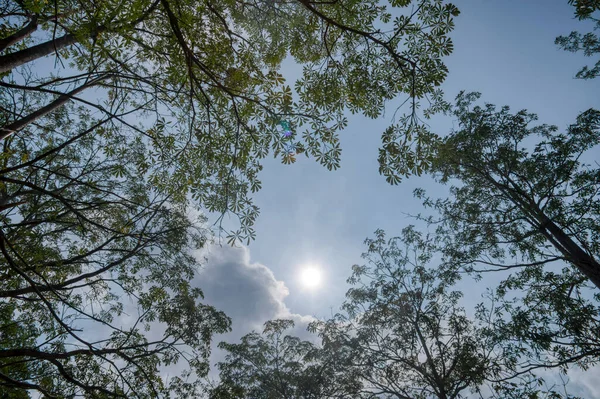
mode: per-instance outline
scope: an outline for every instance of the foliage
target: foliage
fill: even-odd
[[[458,273],[439,267],[441,251],[434,237],[421,235],[412,226],[403,229],[401,236],[386,240],[384,231],[378,230],[374,239],[365,240],[368,250],[363,256],[368,264],[353,266],[353,274],[347,281],[354,286],[348,291],[343,309],[346,313],[336,315],[333,319],[314,323],[312,328],[321,335],[324,350],[330,352],[346,368],[346,372],[363,382],[362,398],[430,399],[468,398],[471,394],[491,398],[514,398],[533,397],[562,398],[557,387],[545,387],[543,381],[520,363],[523,348],[510,345],[512,338],[503,322],[507,315],[492,304],[487,306],[481,303],[471,317],[459,304],[462,293],[452,288],[459,278]]]
[[[583,34],[573,30],[568,36],[560,36],[556,38],[555,42],[561,49],[572,52],[583,52],[584,56],[591,57],[600,52],[600,37],[595,32],[590,32]],[[596,0],[569,0],[569,3],[575,7],[575,16],[580,20],[590,20],[595,24],[593,31],[600,31],[600,19],[593,14],[600,10],[600,1]],[[600,60],[592,67],[584,66],[581,70],[577,72],[576,77],[580,79],[591,79],[600,76]]]
[[[565,133],[558,133],[558,127],[545,125],[530,126],[538,117],[524,110],[513,114],[507,106],[497,111],[494,105],[475,106],[474,102],[480,97],[478,93],[460,93],[452,114],[458,118],[459,128],[448,135],[439,146],[432,170],[438,181],[450,185],[450,198],[433,201],[421,190],[416,191],[417,196],[424,199],[425,205],[438,211],[441,217],[431,216],[424,219],[436,226],[444,257],[442,268],[448,272],[462,270],[479,275],[491,271],[506,271],[511,273],[492,291],[496,312],[505,316],[496,320],[491,331],[498,341],[505,341],[506,358],[514,368],[524,371],[540,368],[557,368],[564,372],[574,364],[584,369],[598,363],[599,353],[597,335],[600,319],[599,275],[600,169],[584,162],[598,147],[600,139],[600,112],[593,109],[583,112]]]
[[[368,250],[363,256],[369,264],[361,266],[355,265],[348,282],[356,287],[349,290],[343,308],[348,314],[339,314],[330,321],[318,323],[315,328],[320,331],[326,349],[347,348],[339,352],[343,362],[365,381],[367,396],[397,398],[458,398],[465,389],[472,389],[481,384],[489,372],[489,361],[494,357],[492,347],[488,347],[476,327],[457,304],[461,293],[448,290],[457,277],[443,274],[427,265],[433,257],[433,245],[411,228],[405,228],[401,237],[386,240],[384,232],[378,229],[375,239],[365,240]]]
[[[262,334],[253,332],[244,336],[239,344],[220,343],[219,347],[227,352],[226,359],[218,364],[220,372],[220,384],[211,390],[210,398],[222,398],[283,398],[287,399],[352,398],[359,387],[358,381],[352,379],[342,364],[338,364],[333,359],[327,358],[322,350],[310,342],[301,340],[296,336],[284,335],[285,331],[293,327],[295,323],[291,320],[275,320],[266,322]]]
[[[353,274],[347,281],[354,286],[347,293],[342,312],[330,319],[315,321],[309,325],[309,331],[322,338],[319,346],[284,333],[295,325],[291,320],[268,321],[262,334],[254,332],[243,337],[239,343],[221,343],[219,347],[227,352],[225,360],[219,363],[219,384],[208,391],[211,398],[339,398],[454,399],[471,397],[507,399],[535,398],[556,399],[579,399],[567,392],[567,384],[560,376],[548,382],[539,376],[538,369],[559,369],[562,373],[575,363],[584,368],[594,364],[598,354],[597,328],[599,308],[590,301],[580,287],[575,288],[564,280],[564,275],[549,273],[544,288],[520,287],[526,295],[510,298],[504,294],[518,285],[519,279],[508,279],[470,312],[459,306],[462,294],[459,290],[460,274],[443,266],[447,261],[440,246],[446,241],[438,236],[423,235],[410,226],[402,230],[401,236],[387,239],[383,230],[377,230],[374,238],[365,240],[368,250],[363,256],[368,264],[353,266]],[[546,301],[545,296],[561,299]]]
[[[99,99],[108,95],[110,107],[70,93],[68,97],[84,103],[98,113],[128,115],[112,119],[124,129],[120,134],[144,137],[151,149],[148,161],[138,166],[140,174],[149,173],[152,184],[179,195],[190,194],[197,203],[214,213],[232,213],[240,219],[241,228],[229,233],[231,241],[254,239],[253,223],[259,212],[247,194],[259,189],[260,160],[271,152],[285,163],[295,162],[297,154],[304,153],[330,169],[338,168],[340,152],[338,132],[346,126],[345,109],[375,118],[383,113],[385,104],[402,93],[410,97],[410,114],[384,133],[385,147],[381,156],[382,171],[396,182],[402,175],[420,171],[422,158],[426,160],[431,137],[418,122],[417,114],[418,100],[428,95],[435,110],[445,105],[437,88],[448,74],[441,58],[453,51],[449,35],[459,10],[441,0],[395,1],[386,6],[375,0],[364,1],[350,0],[330,2],[289,2],[277,1],[252,3],[223,0],[190,1],[148,0],[124,1],[106,0],[91,3],[64,1],[49,2],[9,2],[2,15],[7,22],[4,30],[7,35],[35,21],[35,33],[8,46],[0,61],[8,75],[2,85],[17,93],[43,92],[51,104],[52,95],[94,89]],[[22,69],[34,59],[53,53],[58,46],[59,61],[63,59],[72,67],[21,84]],[[304,67],[300,76],[291,88],[279,70],[288,55]],[[291,123],[295,153],[286,150],[276,126],[281,119]],[[3,134],[10,134],[29,116],[20,112],[8,114]]]
[[[46,397],[144,398],[162,396],[172,389],[181,397],[195,397],[195,384],[184,384],[185,378],[206,375],[211,335],[229,330],[229,320],[224,314],[200,302],[203,293],[189,284],[199,263],[192,251],[204,245],[208,233],[200,228],[202,221],[190,219],[185,201],[153,189],[147,179],[139,175],[135,166],[146,157],[146,148],[135,136],[129,141],[111,131],[111,126],[72,105],[67,105],[5,139],[0,160],[0,254],[0,390],[11,390],[24,396],[26,391],[36,391]],[[185,374],[164,382],[158,368],[174,364],[183,361],[189,367]],[[128,146],[128,151],[101,151],[116,145]],[[36,107],[35,98],[29,98],[29,106]],[[94,129],[97,134],[85,134]]]
[[[566,267],[561,270],[553,271],[546,271],[540,268],[512,274],[499,285],[494,294],[495,311],[503,313],[505,317],[497,319],[490,333],[496,336],[496,340],[503,340],[505,352],[511,354],[509,361],[523,372],[540,368],[551,369],[564,373],[576,366],[584,371],[600,362],[600,343],[597,332],[600,327],[600,295],[583,282],[584,278],[577,272]]]
[[[0,7],[0,138],[3,148],[0,158],[0,320],[0,385],[19,394],[29,390],[48,397],[121,397],[196,396],[195,376],[206,375],[211,336],[229,329],[229,320],[214,308],[201,303],[202,292],[189,284],[198,263],[194,251],[203,246],[211,234],[202,227],[207,219],[189,216],[204,211],[221,215],[215,222],[228,231],[229,242],[253,239],[258,208],[252,204],[250,193],[260,189],[260,160],[271,153],[292,164],[297,154],[306,153],[331,170],[338,167],[340,152],[338,132],[346,126],[345,109],[377,118],[389,101],[403,94],[413,100],[407,126],[417,124],[417,100],[435,92],[448,73],[441,59],[453,50],[448,35],[459,10],[441,0],[400,1],[383,7],[378,1],[294,2],[276,1],[253,3],[224,0],[188,1],[150,0],[55,1],[6,1]],[[280,72],[286,56],[303,65],[303,72],[292,89]],[[164,381],[159,368],[184,360],[190,365],[183,375]],[[282,119],[290,122],[294,152],[286,151],[276,125]],[[221,225],[227,212],[237,216],[241,224],[231,230]],[[415,152],[409,139],[403,148],[406,153]]]
[[[440,182],[451,184],[450,198],[436,201],[427,198],[423,190],[417,190],[416,195],[425,199],[425,205],[435,207],[441,214],[439,225],[450,238],[446,244],[446,251],[457,263],[472,264],[473,259],[490,268],[535,267],[560,261],[567,261],[596,285],[600,286],[600,266],[597,260],[600,253],[600,169],[584,162],[586,156],[597,148],[600,141],[600,112],[593,109],[583,112],[565,133],[558,133],[558,127],[546,125],[529,126],[538,117],[523,110],[513,114],[505,107],[498,111],[490,103],[482,107],[472,105],[480,95],[460,93],[452,113],[458,118],[459,128],[446,137],[440,145],[431,170]]]

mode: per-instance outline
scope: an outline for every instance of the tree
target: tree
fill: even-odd
[[[262,334],[253,332],[242,337],[241,342],[236,344],[222,342],[218,346],[227,352],[225,360],[219,363],[220,379],[218,386],[211,389],[210,398],[254,398],[258,399],[275,398],[290,399],[353,398],[360,384],[351,378],[344,366],[326,358],[322,350],[310,342],[290,335],[284,335],[286,331],[294,326],[293,320],[274,320],[266,322]]]
[[[505,316],[496,320],[490,333],[495,341],[502,342],[505,353],[512,354],[511,361],[521,374],[541,368],[565,373],[575,367],[585,370],[600,363],[600,342],[597,332],[600,327],[600,295],[585,284],[585,279],[574,269],[567,267],[560,270],[527,269],[519,273],[513,273],[498,285],[493,294],[495,310]]]
[[[401,236],[386,240],[384,231],[378,230],[374,239],[367,239],[366,265],[355,265],[349,281],[354,287],[349,290],[341,312],[331,319],[315,321],[309,325],[309,330],[322,338],[319,346],[284,333],[295,324],[289,320],[268,321],[262,334],[253,332],[243,337],[239,343],[221,343],[220,347],[227,352],[225,360],[219,363],[220,377],[218,385],[209,389],[209,398],[361,398],[438,399],[471,397],[507,399],[535,398],[558,399],[578,399],[568,393],[566,383],[547,383],[534,372],[539,369],[559,368],[563,372],[577,360],[560,357],[584,341],[557,344],[556,340],[566,339],[565,332],[592,343],[598,322],[589,324],[591,313],[597,313],[599,309],[585,308],[586,314],[572,314],[560,319],[568,323],[564,326],[557,325],[546,308],[541,308],[538,315],[528,320],[528,315],[515,316],[524,309],[518,299],[508,301],[503,296],[489,295],[491,301],[477,304],[471,317],[459,304],[462,293],[452,289],[461,274],[437,265],[444,262],[440,245],[445,241],[422,235],[411,226],[403,230]],[[540,300],[540,296],[527,298],[521,302],[532,309],[530,301]],[[582,298],[575,295],[570,306],[582,306],[576,302]],[[547,341],[540,339],[545,334]]]
[[[523,110],[511,115],[508,106],[497,111],[493,105],[473,106],[474,101],[481,96],[477,93],[459,93],[453,112],[459,123],[459,129],[442,139],[431,170],[441,183],[453,183],[450,189],[451,198],[435,201],[427,198],[424,203],[439,211],[443,222],[442,226],[448,235],[447,252],[459,262],[463,259],[465,264],[472,264],[475,259],[481,264],[491,268],[536,267],[560,261],[566,261],[596,286],[600,288],[600,265],[598,258],[600,251],[600,169],[587,164],[581,160],[600,143],[600,111],[591,109],[582,113],[563,135],[558,133],[558,127],[546,125],[529,126],[538,117]],[[426,199],[423,190],[417,190],[416,195]]]
[[[189,367],[186,373],[192,380],[207,373],[210,340],[213,334],[228,331],[230,321],[223,313],[201,302],[202,292],[189,284],[199,263],[193,252],[209,238],[201,221],[189,218],[185,199],[150,189],[147,180],[137,174],[136,165],[144,161],[146,153],[143,144],[134,137],[127,144],[129,151],[114,153],[103,149],[111,148],[113,140],[123,140],[122,136],[112,134],[109,126],[69,104],[39,120],[41,128],[33,124],[4,140],[0,164],[0,204],[2,208],[0,238],[0,390],[18,392],[36,391],[46,397],[141,398],[167,396],[169,391],[176,392],[178,397],[194,397],[196,385],[185,383],[184,375],[164,381],[158,369],[182,361]],[[86,133],[99,126],[104,128],[92,135]]]
[[[545,125],[530,126],[538,117],[523,110],[513,114],[507,106],[498,111],[493,105],[475,106],[474,102],[481,96],[477,93],[460,93],[452,114],[458,118],[459,128],[441,141],[432,170],[438,181],[450,185],[450,198],[435,201],[427,197],[422,189],[415,193],[440,214],[424,218],[436,225],[445,258],[442,268],[448,271],[466,270],[480,276],[483,272],[504,271],[511,273],[493,290],[497,310],[506,315],[506,319],[499,319],[494,329],[499,339],[506,339],[505,347],[523,356],[513,361],[524,371],[539,368],[560,368],[563,372],[574,364],[584,369],[598,362],[600,352],[596,332],[600,324],[599,265],[600,170],[584,160],[597,149],[600,138],[600,112],[592,109],[583,112],[565,133],[558,133],[558,127]]]
[[[600,52],[600,37],[593,32],[582,34],[576,31],[572,31],[568,36],[560,36],[556,38],[555,42],[561,49],[572,52],[583,52],[584,55],[590,57]],[[569,0],[569,3],[575,7],[575,16],[580,20],[589,20],[595,23],[594,31],[600,30],[600,19],[592,15],[600,9],[600,1],[596,0]],[[577,72],[576,77],[580,79],[591,79],[600,76],[600,60],[592,67],[584,66],[581,70]]]
[[[478,305],[474,317],[469,317],[459,303],[462,293],[451,289],[459,277],[459,273],[435,266],[441,252],[434,237],[424,236],[410,226],[402,230],[402,236],[386,240],[384,231],[378,230],[374,239],[365,240],[368,250],[363,256],[368,264],[353,266],[353,274],[347,281],[354,286],[347,293],[343,307],[344,313],[336,315],[333,319],[314,323],[312,328],[319,332],[323,343],[323,350],[330,353],[352,375],[363,383],[362,398],[424,399],[429,398],[447,399],[468,397],[472,394],[487,398],[562,397],[555,389],[542,387],[543,380],[521,367],[522,354],[516,347],[507,345],[512,337],[496,332],[505,315],[492,306]]]

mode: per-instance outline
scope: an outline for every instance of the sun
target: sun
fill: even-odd
[[[321,270],[317,267],[313,266],[307,266],[302,269],[300,275],[300,280],[302,285],[307,288],[312,289],[316,288],[321,284],[322,278],[322,274]]]

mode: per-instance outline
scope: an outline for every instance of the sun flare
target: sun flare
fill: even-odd
[[[313,266],[303,268],[300,274],[300,281],[304,287],[312,289],[317,287],[321,284],[322,278],[322,274],[320,269]]]

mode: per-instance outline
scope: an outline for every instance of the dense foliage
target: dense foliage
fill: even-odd
[[[189,360],[189,374],[202,375],[206,372],[211,334],[228,330],[229,320],[224,314],[200,302],[202,292],[188,284],[198,266],[193,251],[207,240],[208,232],[199,227],[202,220],[189,220],[185,204],[155,190],[148,190],[147,181],[139,178],[133,166],[144,153],[132,142],[128,152],[103,156],[101,149],[109,147],[114,139],[110,134],[80,134],[97,127],[100,122],[81,110],[79,120],[72,118],[78,112],[71,106],[66,106],[41,120],[43,128],[31,127],[4,140],[0,176],[2,210],[0,240],[2,267],[0,288],[2,323],[0,338],[0,369],[2,386],[38,390],[48,397],[69,397],[85,391],[120,397],[150,397],[160,395],[167,387],[159,377],[158,366]],[[120,170],[119,177],[106,179],[116,167]],[[69,140],[79,135],[76,145],[68,145]],[[174,378],[171,382],[173,389],[181,382]],[[158,331],[156,321],[166,326]]]
[[[290,335],[285,335],[285,331],[293,327],[295,322],[288,320],[274,320],[266,323],[262,334],[253,332],[244,336],[238,344],[222,342],[219,346],[228,353],[223,362],[219,362],[220,378],[219,385],[210,391],[210,398],[255,398],[259,399],[274,398],[307,398],[316,399],[357,397],[361,381],[350,373],[347,367],[339,358],[328,356],[327,352],[312,343]]]
[[[422,217],[436,228],[436,235],[443,243],[440,247],[444,257],[442,267],[447,273],[465,271],[479,277],[485,272],[505,272],[499,284],[491,289],[496,311],[505,315],[494,323],[493,334],[500,340],[507,340],[503,346],[514,364],[523,370],[558,368],[565,372],[575,364],[583,369],[598,364],[600,351],[597,333],[600,324],[600,262],[599,230],[600,214],[600,169],[592,161],[600,143],[600,111],[592,109],[583,112],[564,134],[555,126],[543,125],[531,126],[538,117],[524,110],[512,114],[507,106],[498,110],[491,104],[475,105],[479,93],[460,93],[452,113],[458,120],[458,128],[440,141],[431,170],[438,181],[451,186],[449,198],[432,201],[421,188],[415,192],[435,214]]]
[[[157,0],[117,1],[107,0],[98,2],[58,1],[7,2],[2,12],[7,46],[0,58],[0,70],[5,76],[0,84],[13,96],[24,97],[14,107],[5,108],[0,138],[7,137],[72,99],[107,117],[120,136],[134,136],[148,146],[146,158],[136,165],[139,174],[148,174],[152,185],[177,195],[191,194],[195,202],[212,212],[235,214],[241,222],[241,229],[229,231],[230,240],[250,240],[255,236],[252,227],[258,212],[247,193],[259,190],[260,160],[272,152],[286,163],[294,162],[298,154],[305,153],[330,169],[339,167],[340,152],[338,132],[347,125],[344,111],[359,112],[373,118],[381,115],[387,102],[404,93],[410,101],[407,116],[384,133],[388,157],[381,162],[403,175],[416,171],[428,151],[429,135],[417,121],[418,99],[429,96],[432,111],[444,106],[440,91],[436,90],[448,73],[441,59],[453,50],[449,36],[457,8],[440,0],[394,1],[387,7],[376,1],[297,2],[179,1]],[[303,67],[292,89],[280,71],[287,56]],[[56,52],[55,68],[46,73],[36,66],[38,59]],[[38,109],[24,110],[18,106],[34,93],[45,98]],[[280,120],[289,122],[294,135],[284,139],[276,127]],[[128,150],[122,145],[111,150]]]

